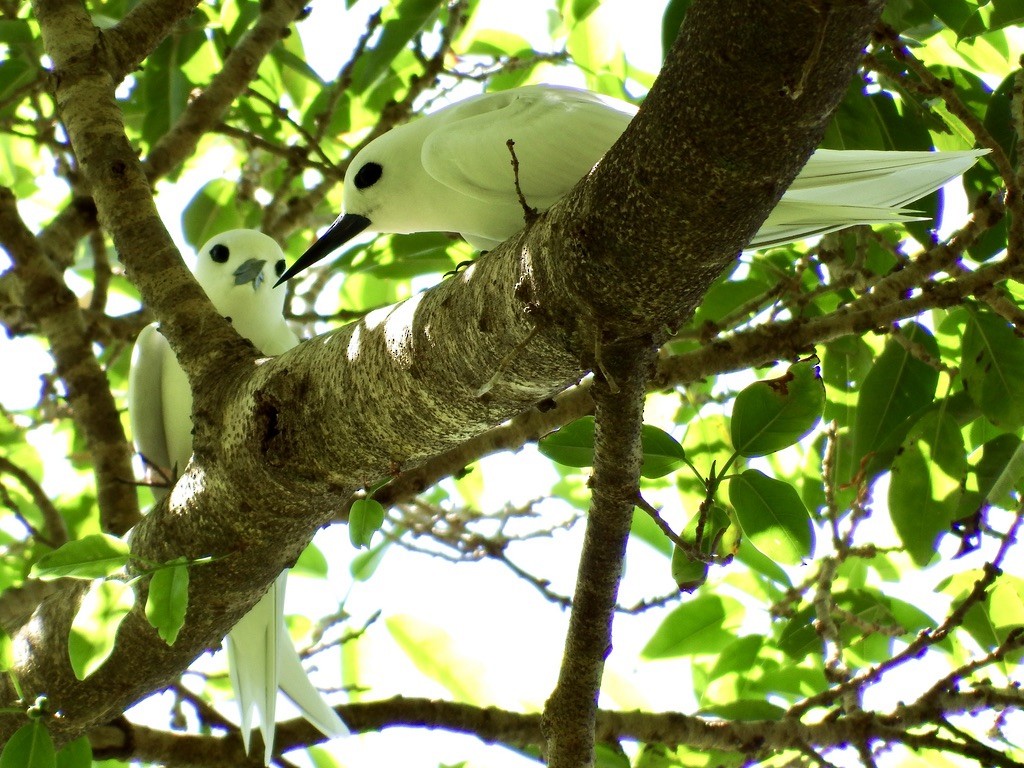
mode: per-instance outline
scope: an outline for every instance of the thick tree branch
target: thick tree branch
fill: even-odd
[[[692,5],[685,28],[639,116],[594,175],[532,228],[432,290],[267,362],[256,362],[185,274],[151,204],[146,175],[124,137],[111,79],[92,65],[97,35],[80,5],[70,0],[38,0],[36,10],[55,69],[58,102],[104,223],[132,276],[189,370],[210,372],[198,378],[196,458],[170,502],[137,525],[132,550],[152,560],[215,554],[223,558],[192,570],[190,612],[174,648],[167,648],[137,610],[122,623],[113,655],[95,675],[79,683],[69,671],[63,646],[73,606],[59,597],[46,601],[18,640],[17,673],[29,696],[46,691],[65,716],[53,726],[62,739],[105,719],[167,681],[224,634],[355,488],[419,463],[550,397],[581,377],[597,338],[654,334],[689,313],[712,279],[756,229],[820,137],[829,113],[844,91],[863,41],[880,8],[877,2],[833,2],[820,9],[804,0],[765,4],[758,0],[703,0]],[[485,400],[473,394],[517,344],[529,337],[528,348],[505,368]],[[4,733],[18,724],[7,716]]]
[[[146,57],[165,39],[171,34],[175,25],[189,16],[198,4],[198,0],[143,0],[130,9],[121,21],[104,35],[111,66],[111,75],[114,82],[119,82],[128,74],[137,68]]]
[[[874,734],[889,744],[917,745],[922,737],[914,731],[935,722],[936,711],[949,718],[983,709],[1018,709],[1024,706],[1024,697],[1018,689],[983,686],[975,690],[943,693],[891,713],[866,712],[854,718],[830,719],[808,725],[794,719],[731,722],[670,712],[618,712],[602,710],[596,713],[597,742],[615,746],[622,741],[686,746],[694,750],[716,750],[746,756],[811,746],[817,749],[841,748],[863,739],[865,734]],[[403,726],[440,728],[473,735],[485,742],[503,744],[513,748],[543,747],[542,716],[436,700],[398,697],[386,700],[352,704],[336,708],[354,732],[370,732]],[[140,759],[176,767],[247,766],[238,735],[198,736],[175,734],[120,721],[92,729],[89,734],[98,756]],[[324,737],[305,721],[293,720],[278,725],[278,742],[283,750],[321,742]],[[945,742],[943,749],[970,756],[976,751],[971,746]]]
[[[642,450],[640,439],[649,370],[654,356],[653,345],[634,340],[601,350],[603,366],[614,381],[599,379],[592,389],[596,407],[595,458],[591,480],[592,502],[588,517],[560,673],[556,686],[545,707],[544,726],[547,741],[548,763],[551,768],[582,768],[593,765],[597,706],[605,660],[612,649],[612,625],[635,501],[638,497]]]

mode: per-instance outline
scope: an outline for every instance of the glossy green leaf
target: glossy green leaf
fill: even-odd
[[[93,765],[91,744],[87,736],[83,736],[63,746],[56,754],[56,768],[89,768]]]
[[[123,569],[129,559],[129,546],[124,540],[105,534],[94,534],[65,544],[58,549],[43,556],[33,567],[31,577],[43,580],[51,580],[65,577],[91,580],[97,578],[105,578]]]
[[[965,446],[959,427],[951,417],[939,411],[931,411],[924,414],[909,432],[892,464],[888,498],[892,522],[906,550],[919,566],[925,566],[936,553],[939,537],[949,530],[956,511],[959,492],[967,466]]]
[[[52,738],[44,724],[39,720],[32,720],[19,728],[9,739],[0,754],[0,768],[56,768],[56,754]]]
[[[374,499],[364,498],[355,500],[351,506],[348,525],[350,540],[355,548],[369,548],[374,534],[380,529],[384,521],[385,511],[382,505]]]
[[[584,416],[539,441],[539,449],[542,454],[563,465],[575,467],[593,467],[594,450],[595,421],[593,416]],[[641,475],[650,478],[657,478],[674,471],[684,464],[685,450],[671,435],[652,425],[643,424],[641,434],[643,457]]]
[[[200,31],[187,31],[182,34],[172,35],[164,39],[147,59],[146,66],[139,75],[141,91],[145,96],[146,109],[142,120],[142,139],[151,146],[167,133],[170,128],[179,118],[186,107],[193,87],[182,67],[206,40]]]
[[[188,605],[188,589],[190,576],[186,558],[180,557],[155,570],[150,581],[145,612],[150,625],[157,629],[159,636],[169,645],[173,645],[184,623]]]
[[[853,437],[853,453],[855,462],[867,461],[868,475],[873,476],[884,470],[913,422],[912,417],[929,406],[933,400],[939,374],[936,368],[914,356],[908,348],[895,340],[890,339],[866,376],[859,395]],[[916,323],[908,323],[902,330],[909,341],[937,359],[939,351],[933,335]]]
[[[641,652],[644,657],[653,659],[700,654],[714,654],[724,645],[735,640],[732,629],[742,621],[742,606],[733,599],[711,594],[701,594],[677,607],[663,621]]]
[[[740,455],[748,457],[761,456],[776,452],[797,442],[811,431],[820,420],[825,400],[824,388],[820,376],[816,358],[793,364],[782,377],[756,382],[745,388],[735,398],[730,425],[732,444]]]
[[[128,584],[117,581],[94,581],[82,601],[77,614],[71,625],[68,644],[69,657],[73,671],[78,679],[83,680],[97,670],[110,654],[114,647],[117,629],[124,618],[131,609],[134,602],[134,592]]]
[[[787,483],[767,476],[758,470],[751,469],[729,479],[729,498],[745,536],[761,552],[777,562],[795,564],[810,556],[814,545],[814,534],[809,514],[795,488]]]
[[[595,421],[593,416],[584,416],[540,440],[538,446],[541,453],[551,459],[563,465],[575,467],[588,467],[593,465]]]
[[[985,309],[971,308],[963,340],[961,368],[965,388],[988,419],[1003,429],[1014,430],[1024,426],[1024,342],[1004,319]]]
[[[685,456],[684,449],[678,441],[666,432],[652,425],[643,424],[641,430],[641,437],[643,456],[643,463],[641,469],[641,476],[649,478],[657,478],[673,472],[683,465]]]

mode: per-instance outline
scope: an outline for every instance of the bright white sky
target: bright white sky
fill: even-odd
[[[294,578],[289,595],[288,612],[317,616],[344,596],[354,627],[379,609],[384,613],[361,644],[359,682],[372,688],[367,700],[399,695],[451,698],[451,694],[414,667],[387,628],[387,617],[414,616],[452,637],[455,661],[475,667],[478,702],[521,711],[540,711],[556,680],[567,614],[538,598],[536,591],[496,563],[452,566],[438,560],[391,550],[372,581],[353,585],[347,569],[353,553],[345,527],[336,527],[317,536],[317,543],[332,560],[328,584]],[[624,709],[640,707],[691,712],[696,708],[687,664],[679,661],[638,662],[639,652],[669,609],[617,621],[614,652],[609,659],[602,705]],[[537,764],[503,748],[484,745],[472,737],[412,729],[391,729],[335,742],[329,749],[346,768],[369,768],[383,765],[428,768],[465,761],[478,768],[534,768]],[[327,79],[343,64],[375,3],[362,1],[346,13],[341,2],[313,2],[311,16],[298,26],[311,65]],[[476,483],[484,475],[485,510],[525,504],[551,487],[554,472],[546,460],[537,460],[534,448],[488,460],[465,482]],[[655,72],[660,64],[660,27],[664,1],[606,0],[601,7],[603,18],[639,69]],[[523,566],[552,580],[552,589],[571,595],[582,525],[577,530],[510,550]],[[474,25],[516,32],[546,49],[550,0],[526,0],[513,4],[495,0],[481,0]],[[665,560],[637,542],[632,543],[621,601],[626,604],[672,589]],[[181,248],[186,248],[180,229],[181,208],[208,179],[237,172],[212,156],[200,172],[190,172],[173,185],[161,184],[160,213]],[[0,357],[16,370],[50,371],[51,362],[45,351],[31,340],[0,338]],[[27,375],[0,379],[0,402],[13,411],[33,405],[38,397],[38,381]],[[329,653],[318,658],[321,685],[338,686],[338,655]],[[138,708],[133,717],[150,717],[155,727],[166,727],[166,710],[152,702]],[[44,479],[49,493],[67,492],[68,477],[51,473]],[[655,396],[648,409],[672,414],[676,405],[671,398]],[[905,701],[921,682],[910,676],[899,689]],[[566,510],[553,503],[544,507],[553,521],[562,519]],[[682,520],[677,500],[654,499]],[[223,658],[203,659],[204,669],[222,669]],[[548,82],[563,80],[560,72],[549,68],[541,77]],[[233,703],[225,700],[219,708],[231,718],[237,716]],[[768,616],[754,616],[752,628],[767,626]],[[935,602],[929,590],[920,600]]]

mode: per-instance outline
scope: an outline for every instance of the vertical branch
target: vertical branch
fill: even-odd
[[[611,650],[612,621],[635,501],[638,496],[642,453],[640,440],[646,384],[653,361],[653,347],[636,339],[601,350],[604,367],[615,380],[615,387],[607,381],[597,381],[592,389],[596,407],[595,464],[591,480],[592,498],[559,680],[545,708],[544,723],[550,768],[580,768],[593,765],[597,703],[605,661]]]
[[[58,372],[64,383],[77,427],[84,436],[93,461],[102,528],[120,536],[138,521],[139,513],[131,463],[131,452],[126,439],[108,381],[93,352],[89,333],[77,299],[64,282],[60,272],[44,255],[38,242],[19,217],[12,192],[0,187],[0,241],[10,254],[15,264],[16,289],[22,294],[19,303],[28,308],[48,339]]]

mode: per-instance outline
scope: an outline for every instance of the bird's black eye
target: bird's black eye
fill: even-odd
[[[286,267],[286,263],[284,259],[279,259],[274,265],[275,276],[280,277],[284,272]]]
[[[217,263],[226,263],[230,254],[229,248],[223,244],[219,243],[211,246],[209,253],[213,261]]]
[[[382,166],[374,162],[369,162],[360,167],[355,176],[354,183],[357,189],[363,190],[375,184],[382,177]]]

